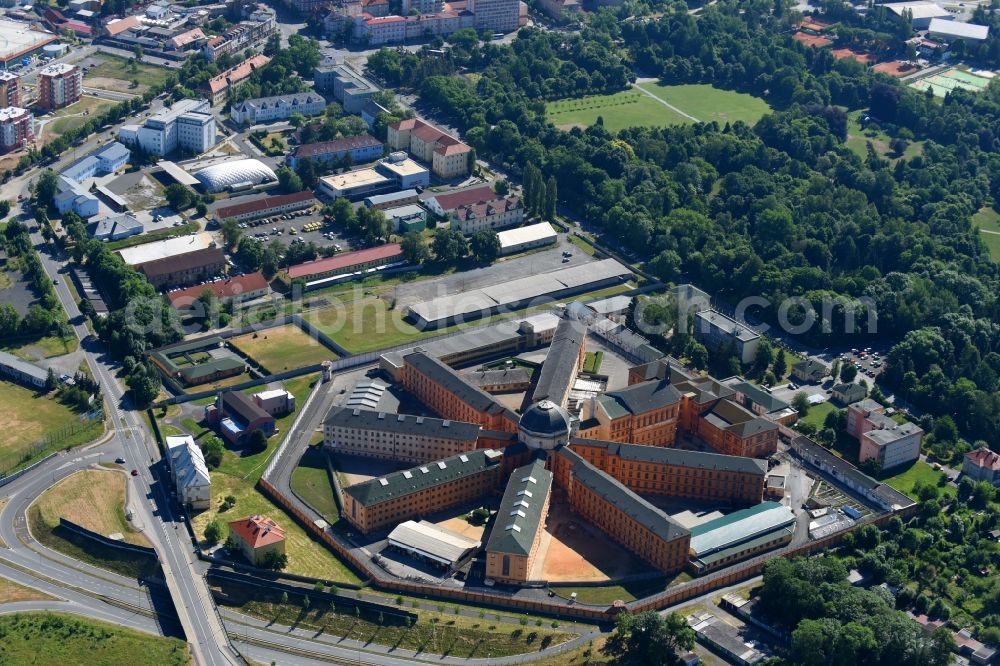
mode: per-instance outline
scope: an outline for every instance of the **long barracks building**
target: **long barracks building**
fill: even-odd
[[[453,456],[476,448],[481,429],[477,424],[426,417],[338,407],[333,407],[324,422],[324,444],[332,451],[395,461],[415,463],[429,462]]]

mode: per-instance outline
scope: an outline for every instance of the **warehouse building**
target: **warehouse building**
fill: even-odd
[[[727,566],[757,554],[785,545],[791,541],[795,528],[795,515],[791,509],[776,502],[764,502],[753,507],[741,510],[691,528],[691,571],[698,575]]]
[[[427,521],[419,521],[407,520],[392,530],[387,537],[389,548],[403,553],[416,559],[450,571],[460,566],[480,548],[481,542],[473,540]]]
[[[540,223],[498,232],[501,248],[501,255],[509,255],[557,243],[558,235],[549,222]]]
[[[368,207],[383,210],[417,203],[419,200],[419,193],[414,189],[408,189],[403,191],[372,196],[364,198],[364,204]]]
[[[396,233],[403,234],[413,231],[423,231],[426,227],[427,211],[417,204],[410,204],[388,209],[384,211],[386,217],[391,223]]]
[[[307,281],[307,288],[321,281],[352,277],[364,271],[403,261],[402,247],[398,244],[393,243],[351,252],[339,253],[329,258],[319,259],[289,267],[285,272],[289,280],[301,279]]]
[[[478,424],[427,417],[389,413],[365,409],[334,406],[329,412],[324,422],[324,445],[333,452],[411,463],[422,463],[453,456],[464,451],[475,449],[481,428]]]
[[[382,194],[398,189],[394,179],[383,174],[373,168],[365,168],[337,175],[325,176],[319,179],[316,193],[324,195],[332,200],[341,197],[356,201],[372,195]]]

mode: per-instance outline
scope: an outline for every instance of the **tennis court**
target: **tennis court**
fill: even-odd
[[[944,97],[950,90],[961,89],[968,90],[972,92],[980,92],[988,86],[990,79],[957,69],[952,69],[945,72],[939,73],[914,82],[909,86],[917,90],[924,91],[930,88],[936,97]]]

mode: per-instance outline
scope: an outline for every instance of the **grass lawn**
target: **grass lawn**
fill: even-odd
[[[145,546],[151,545],[142,533],[134,529],[125,517],[125,474],[109,471],[85,470],[73,474],[47,490],[38,498],[34,506],[38,509],[38,516],[50,530],[57,527],[61,516],[83,527],[106,536],[116,533],[122,534],[123,540],[129,543]]]
[[[188,222],[178,227],[171,227],[149,232],[134,236],[106,243],[106,247],[112,251],[169,238],[188,235],[199,230],[199,226],[197,222]]]
[[[297,468],[292,472],[291,483],[292,490],[305,502],[324,517],[328,523],[333,524],[339,520],[339,512],[334,495],[334,490],[329,478],[323,454],[317,447],[309,447],[303,456]]]
[[[11,345],[5,344],[0,345],[0,349],[28,361],[33,361],[60,356],[76,351],[79,346],[79,342],[75,335],[62,338],[55,336],[48,336],[25,342],[21,341]]]
[[[184,666],[193,663],[183,640],[152,635],[110,624],[61,613],[32,612],[0,616],[0,634],[5,637],[0,649],[0,662],[10,664],[59,664],[63,666],[107,666],[139,662],[151,664]]]
[[[374,297],[367,297],[310,312],[303,315],[307,320],[352,354],[357,354],[415,342],[465,328],[493,323],[510,318],[550,309],[552,304],[548,303],[517,311],[498,314],[472,321],[447,327],[422,331],[403,319],[405,312],[400,308],[391,309],[389,300]],[[626,283],[575,296],[580,300],[595,299],[619,294],[634,288]]]
[[[799,422],[812,424],[818,429],[824,428],[824,422],[827,414],[837,411],[837,407],[830,402],[826,401],[817,405],[811,405],[806,416],[800,418]]]
[[[756,123],[762,116],[770,111],[769,105],[763,100],[749,94],[719,89],[707,84],[664,85],[657,83],[644,83],[638,85],[643,89],[702,122],[717,121],[721,126],[728,122],[742,121],[751,125]]]
[[[977,212],[973,217],[973,224],[980,229],[980,235],[989,250],[991,258],[996,262],[1000,262],[1000,214],[995,209],[984,207]]]
[[[599,372],[603,359],[603,351],[599,351],[586,353],[585,359],[583,365],[583,371],[586,372],[595,374]]]
[[[919,481],[925,485],[933,485],[938,487],[942,495],[953,497],[957,491],[953,485],[938,486],[939,481],[944,474],[935,470],[925,462],[918,460],[907,468],[894,472],[892,476],[883,476],[881,480],[894,488],[908,495],[913,499],[917,499],[913,488]]]
[[[230,339],[230,344],[265,368],[271,374],[279,373],[288,370],[317,364],[327,360],[337,359],[337,355],[317,340],[311,337],[294,324],[282,326],[248,334]]]
[[[102,89],[140,94],[154,85],[162,85],[171,73],[168,69],[144,63],[132,63],[126,58],[102,53],[99,57],[103,61],[89,69],[83,83],[89,87]],[[131,83],[134,78],[140,82],[138,87],[133,88]]]
[[[565,642],[576,635],[552,627],[549,619],[541,627],[530,623],[526,626],[496,623],[487,616],[482,619],[455,615],[447,611],[453,606],[443,604],[444,612],[405,609],[418,615],[417,621],[410,628],[393,624],[388,617],[382,627],[375,617],[356,617],[352,608],[347,608],[347,601],[333,612],[327,604],[318,601],[305,611],[300,595],[290,595],[288,604],[281,604],[278,593],[264,589],[254,590],[244,586],[227,585],[219,589],[225,594],[218,600],[220,604],[237,608],[242,612],[263,619],[335,636],[404,649],[468,659],[498,657],[529,653]]]
[[[639,126],[652,126],[659,127],[686,123],[687,119],[639,91],[627,90],[610,95],[601,95],[550,102],[545,106],[547,119],[561,129],[570,129],[577,126],[585,127],[596,123],[599,118],[603,119],[604,126],[613,133],[625,128]]]
[[[0,403],[5,407],[0,412],[0,432],[4,433],[0,441],[0,471],[7,471],[24,462],[25,448],[45,437],[57,437],[61,431],[69,426],[81,426],[77,416],[70,408],[58,402],[52,397],[40,395],[19,385],[0,380]],[[97,438],[103,431],[103,423],[96,421],[78,431],[52,442],[51,447],[37,454],[41,455],[53,449],[76,446]]]
[[[61,135],[81,126],[92,116],[102,114],[117,104],[117,102],[84,95],[78,102],[52,113],[51,121],[46,128],[47,132],[52,135]]]
[[[895,161],[900,158],[891,153],[890,144],[891,138],[884,130],[872,128],[864,129],[859,121],[861,111],[853,111],[848,114],[848,125],[847,129],[848,135],[845,144],[849,149],[863,159],[867,159],[867,143],[872,143],[877,155]],[[900,157],[907,160],[923,153],[923,141],[911,141]]]
[[[43,600],[52,600],[54,597],[29,587],[21,585],[6,578],[0,578],[0,604],[24,601]]]
[[[586,254],[590,256],[594,256],[596,252],[596,248],[591,244],[574,234],[569,234],[567,237],[570,242]]]
[[[681,572],[669,580],[665,579],[660,579],[649,581],[642,581],[620,585],[611,585],[592,587],[556,587],[550,588],[563,598],[569,598],[572,593],[577,593],[577,602],[598,605],[609,605],[618,599],[627,602],[661,592],[666,589],[693,580],[687,572]]]

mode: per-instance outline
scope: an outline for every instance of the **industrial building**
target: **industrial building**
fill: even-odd
[[[497,313],[502,310],[515,310],[540,298],[560,299],[575,294],[625,282],[633,275],[630,270],[612,258],[597,261],[514,280],[501,284],[437,298],[409,306],[407,312],[421,329],[442,327],[458,322],[467,322]]]
[[[41,53],[44,47],[55,42],[59,39],[57,35],[33,29],[28,24],[0,18],[0,61],[5,69],[17,62]]]
[[[928,30],[931,20],[936,19],[949,21],[955,18],[952,14],[935,2],[920,0],[919,1],[886,3],[881,5],[901,18],[909,17],[912,29],[917,30]]]
[[[935,17],[930,20],[926,37],[930,39],[951,43],[957,40],[964,40],[971,43],[981,42],[987,39],[989,32],[988,26],[956,21],[943,18]]]
[[[363,409],[334,406],[329,412],[324,422],[324,446],[334,452],[411,463],[422,463],[453,456],[476,447],[481,428],[478,424],[427,417],[388,413]]]
[[[760,553],[785,545],[791,541],[795,526],[795,516],[791,509],[777,502],[764,502],[753,507],[741,510],[701,524],[692,528],[690,544],[692,571],[699,575],[734,563]]]
[[[449,570],[454,569],[474,554],[480,547],[481,543],[426,521],[407,520],[396,527],[390,532],[387,538],[389,548],[403,553],[418,560]]]
[[[211,507],[211,481],[202,450],[195,442],[191,434],[181,436],[167,436],[165,440],[170,470],[177,498],[181,505],[196,510],[204,510]]]
[[[500,241],[502,256],[519,253],[547,245],[553,245],[558,241],[558,234],[548,221],[498,232],[498,237]]]

